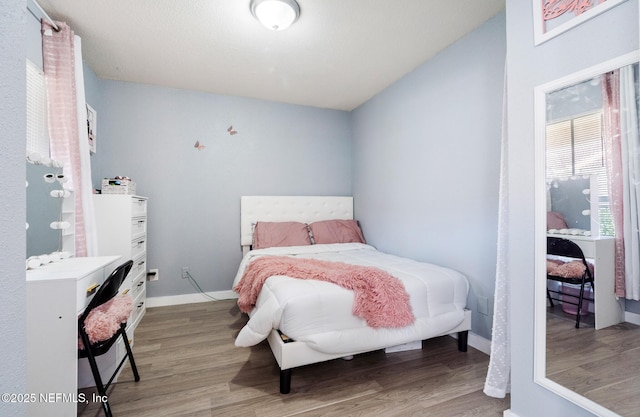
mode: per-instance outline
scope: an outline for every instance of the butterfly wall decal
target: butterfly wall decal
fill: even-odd
[[[232,125],[228,127],[227,131],[230,135],[234,135],[238,133],[236,130],[234,130]]]
[[[200,151],[201,150],[205,148],[205,145],[201,145],[199,141],[200,140],[197,140],[194,145],[194,149],[195,148]]]

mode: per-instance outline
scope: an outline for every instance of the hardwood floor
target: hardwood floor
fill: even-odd
[[[117,383],[110,390],[110,402],[115,416],[261,416],[422,416],[441,417],[502,416],[504,410],[509,408],[509,399],[494,399],[482,393],[489,360],[488,356],[470,347],[467,353],[458,352],[456,340],[447,336],[423,341],[423,349],[387,354],[381,351],[358,355],[352,361],[336,360],[293,369],[291,394],[279,394],[279,370],[266,342],[251,348],[236,348],[233,339],[246,321],[246,316],[240,313],[234,300],[220,301],[167,307],[149,308],[135,334],[134,354],[142,380],[135,384],[130,368],[126,366]],[[92,403],[77,412],[82,417],[103,415],[98,403]]]
[[[561,312],[559,305],[554,310],[548,309],[547,320],[547,374],[548,378],[614,411],[622,416],[640,416],[640,376],[637,371],[640,367],[640,326],[628,323],[623,323],[595,331],[592,317],[588,317],[578,330],[574,328],[575,317]]]

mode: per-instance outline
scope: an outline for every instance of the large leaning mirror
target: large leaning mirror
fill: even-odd
[[[637,416],[640,409],[640,353],[640,325],[625,321],[632,315],[625,313],[625,304],[639,303],[625,299],[638,298],[632,294],[640,284],[639,270],[628,269],[640,264],[640,252],[638,244],[638,220],[640,209],[640,151],[638,73],[638,51],[536,88],[536,280],[535,381],[599,416]],[[626,258],[626,277],[616,272],[616,263],[624,270]],[[635,235],[623,230],[635,230]]]

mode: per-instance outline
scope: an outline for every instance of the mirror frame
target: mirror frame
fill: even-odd
[[[535,244],[534,274],[535,279],[534,294],[534,382],[598,416],[607,417],[622,417],[616,413],[589,399],[547,378],[546,373],[546,290],[547,285],[546,274],[546,203],[546,144],[545,126],[546,122],[546,95],[550,92],[566,87],[615,69],[638,62],[640,57],[640,49],[632,52],[539,86],[534,89],[535,157],[535,218],[534,222]]]

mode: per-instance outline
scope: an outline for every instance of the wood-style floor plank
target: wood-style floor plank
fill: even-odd
[[[148,309],[135,334],[134,353],[142,380],[135,383],[128,364],[110,391],[110,403],[115,416],[121,417],[132,416],[242,416],[271,417],[294,416],[454,416],[500,416],[509,406],[509,399],[494,399],[482,393],[488,365],[488,356],[470,347],[467,353],[458,352],[456,340],[447,336],[424,341],[423,349],[385,354],[382,350],[358,355],[352,361],[335,360],[294,369],[291,393],[286,395],[279,394],[279,370],[266,341],[252,348],[238,348],[234,346],[235,337],[248,318],[239,312],[234,300],[219,301]],[[103,415],[98,403],[79,408],[79,415],[85,417]]]
[[[614,411],[622,416],[634,417],[640,415],[640,377],[637,372],[640,367],[640,326],[629,323],[623,323],[596,330],[588,319],[578,330],[574,327],[575,317],[562,312],[558,307],[553,309],[549,308],[547,315],[547,358],[546,369],[548,378]]]

